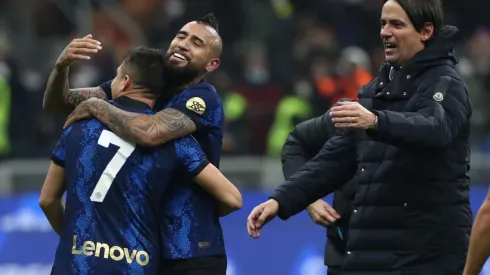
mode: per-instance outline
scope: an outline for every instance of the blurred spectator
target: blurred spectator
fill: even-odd
[[[10,43],[7,34],[4,30],[0,30],[0,159],[5,158],[11,151],[11,140],[14,136],[12,135],[19,133],[11,128],[14,126],[12,118],[12,106],[14,103],[20,104],[19,98],[12,95],[12,91],[15,90],[22,94],[22,88],[19,83],[18,73],[13,61],[9,57]]]
[[[307,116],[318,116],[325,112],[333,102],[342,97],[355,98],[360,87],[367,83],[378,70],[384,59],[384,53],[378,38],[379,28],[377,20],[383,0],[322,1],[308,0],[235,1],[230,3],[216,0],[178,0],[110,1],[92,0],[81,5],[81,0],[61,1],[41,0],[28,7],[18,1],[1,1],[0,22],[12,35],[10,40],[0,33],[0,74],[11,89],[11,100],[9,131],[12,156],[44,156],[49,153],[48,146],[40,145],[55,143],[64,118],[54,118],[41,112],[42,89],[53,62],[67,41],[88,31],[103,43],[103,51],[90,61],[74,65],[71,74],[71,86],[76,87],[97,85],[114,77],[115,67],[128,50],[143,43],[162,49],[184,22],[198,18],[209,12],[215,12],[220,22],[220,30],[224,43],[222,67],[208,79],[221,93],[225,108],[226,126],[222,150],[226,154],[267,154],[275,156],[284,135],[280,133]],[[483,11],[490,5],[482,0],[475,0],[483,6],[467,6],[455,0],[449,0],[445,3],[449,21],[456,20],[461,29],[460,53],[461,61],[458,67],[468,82],[474,109],[473,119],[472,144],[476,149],[490,149],[490,112],[487,107],[490,102],[490,38],[489,23]],[[460,10],[473,15],[466,17]],[[27,120],[37,122],[25,124]],[[13,51],[7,51],[8,45]]]
[[[468,56],[460,60],[459,69],[461,73],[466,79],[471,95],[470,99],[474,110],[472,118],[472,140],[474,143],[489,144],[488,133],[488,129],[490,129],[490,110],[487,108],[490,101],[489,87],[490,89],[490,30],[486,28],[479,28],[473,35],[468,42],[467,47]],[[490,151],[490,147],[486,150]]]
[[[299,26],[299,34],[293,46],[293,56],[299,61],[307,59],[313,53],[324,53],[333,55],[336,51],[338,46],[333,31],[327,26],[322,25],[312,17],[300,17]]]
[[[222,98],[225,115],[225,123],[222,149],[224,155],[245,154],[249,151],[248,145],[249,143],[248,137],[246,130],[245,114],[247,107],[247,100],[241,95],[233,90],[233,81],[228,73],[224,71],[219,71],[215,73],[214,72],[212,82],[214,83],[215,87]]]
[[[332,96],[330,104],[336,103],[339,99],[344,98],[357,99],[358,90],[363,86],[370,82],[373,78],[372,74],[370,73],[371,63],[369,56],[364,50],[358,47],[349,47],[342,50],[340,56],[337,67],[338,81],[337,79],[338,86],[337,93]]]
[[[36,28],[36,33],[41,37],[64,36],[69,36],[73,30],[74,26],[72,23],[53,1],[46,0],[38,0],[32,3],[35,5],[34,17],[34,21]]]
[[[336,101],[332,101],[336,96],[338,89],[334,73],[335,69],[335,63],[331,61],[331,59],[325,56],[314,56],[311,63],[309,68],[309,72],[313,79],[315,87],[319,94],[323,99],[326,103],[325,110]]]
[[[269,157],[280,157],[284,143],[289,134],[297,124],[311,117],[313,113],[312,103],[315,90],[306,78],[299,77],[292,86],[292,91],[289,95],[285,95],[280,101],[276,109],[275,119],[268,136],[268,148],[267,152]]]
[[[8,129],[10,121],[10,107],[11,102],[10,99],[11,95],[10,87],[5,77],[0,76],[0,159],[5,156],[10,152],[10,139]]]
[[[275,109],[283,94],[281,87],[276,82],[271,79],[271,74],[269,67],[266,50],[262,44],[255,44],[250,47],[242,57],[243,63],[243,82],[235,86],[235,91],[241,95],[245,99],[247,106],[245,115],[246,127],[246,132],[249,136],[250,146],[249,154],[264,154],[266,150],[266,138],[273,121],[275,113]]]

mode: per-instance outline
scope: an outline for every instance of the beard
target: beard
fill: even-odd
[[[196,66],[189,61],[186,66],[182,67],[178,67],[174,66],[168,60],[171,54],[167,54],[166,61],[165,71],[166,85],[169,89],[175,89],[188,84],[193,81],[197,78],[203,73],[204,69],[195,67]]]

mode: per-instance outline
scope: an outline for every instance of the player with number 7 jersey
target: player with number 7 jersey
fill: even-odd
[[[213,233],[221,242],[222,236],[216,212],[224,216],[242,207],[242,198],[237,188],[223,176],[215,166],[209,163],[199,145],[192,136],[182,135],[163,145],[147,148],[139,146],[115,134],[117,127],[111,131],[99,119],[81,120],[65,129],[53,155],[41,194],[39,203],[54,230],[61,236],[51,275],[77,274],[81,275],[112,274],[151,275],[159,273],[167,242],[166,231],[161,230],[164,223],[168,228],[178,223],[166,221],[169,200],[175,195],[175,185],[185,185],[187,190],[197,185],[207,192],[205,200],[207,215],[201,215],[207,223],[217,224]],[[174,94],[166,88],[168,72],[164,54],[158,50],[142,47],[129,52],[117,69],[116,76],[110,83],[110,94],[113,101],[103,102],[106,107],[121,109],[138,116],[157,117],[152,111],[158,98],[168,98]],[[57,70],[63,70],[67,77],[68,70],[61,68],[81,57],[68,48],[64,53],[69,52],[70,58],[57,62]],[[182,218],[180,213],[171,212],[172,216],[184,222],[189,221],[188,216]],[[169,122],[181,128],[179,117]],[[205,229],[192,231],[208,233],[210,227],[199,225]],[[66,208],[63,201],[63,194],[66,190]],[[222,113],[220,109],[215,115],[222,119]],[[207,252],[216,252],[207,245]],[[210,155],[211,161],[216,161],[216,156]],[[75,39],[74,44],[86,43]],[[209,195],[215,199],[207,202]],[[183,195],[194,195],[187,191]],[[216,144],[222,141],[216,137]],[[209,216],[215,218],[210,221]]]
[[[218,201],[219,208],[227,214],[242,207],[242,198],[237,188],[223,176],[217,168],[209,163],[199,145],[192,136],[183,137],[154,148],[141,147],[119,137],[96,119],[80,121],[65,129],[52,155],[52,159],[40,197],[40,205],[52,227],[61,237],[56,253],[52,275],[76,274],[81,275],[110,275],[114,274],[129,275],[158,275],[163,251],[161,225],[164,214],[164,206],[168,187],[194,181]],[[108,104],[127,111],[152,116],[156,100],[163,92],[165,67],[162,53],[158,50],[142,47],[130,51],[123,60],[111,85],[112,100]],[[66,208],[62,197],[66,190]]]
[[[65,130],[52,156],[53,162],[64,168],[66,177],[66,205],[60,242],[56,254],[53,274],[138,274],[156,274],[158,259],[160,255],[158,230],[161,199],[168,185],[172,180],[172,170],[182,168],[191,173],[198,173],[208,161],[198,151],[186,153],[180,161],[175,153],[177,147],[190,146],[189,150],[193,149],[187,138],[178,141],[173,145],[150,150],[138,147],[122,139],[106,129],[99,121],[92,119],[77,123]],[[124,98],[118,98],[112,103],[121,108],[137,111],[148,109],[139,107],[140,103]]]
[[[203,173],[210,165],[195,139],[190,136],[179,139],[156,148],[144,148],[124,140],[117,136],[95,119],[79,121],[66,129],[52,155],[52,160],[55,165],[64,168],[66,184],[66,205],[60,238],[52,274],[125,274],[137,275],[142,274],[156,275],[161,257],[161,238],[159,230],[163,213],[162,202],[168,187],[181,181],[184,176],[190,179]],[[126,97],[120,97],[111,102],[115,106],[133,112],[151,113],[151,109],[145,104]]]
[[[155,226],[159,211],[156,203],[166,188],[165,184],[152,184],[155,180],[155,172],[169,172],[162,166],[152,165],[154,161],[161,165],[160,154],[171,154],[172,147],[163,148],[152,153],[139,149],[135,145],[120,138],[108,130],[99,122],[93,119],[79,122],[64,131],[52,155],[52,159],[40,197],[40,205],[53,228],[61,236],[51,274],[156,274],[157,263],[154,259],[159,257],[157,228]],[[116,98],[111,104],[147,114],[164,83],[152,80],[160,78],[163,71],[163,63],[157,59],[162,56],[158,51],[146,48],[140,48],[129,52],[117,70],[117,80],[113,81],[113,92]],[[63,204],[62,195],[66,190],[66,208]],[[167,166],[171,169],[178,165],[176,161]],[[134,83],[139,83],[139,90]],[[195,167],[200,165],[198,160]]]
[[[180,181],[185,177],[191,179],[205,169],[209,163],[196,141],[190,136],[179,139],[157,148],[144,148],[126,141],[117,136],[95,119],[77,122],[65,130],[52,156],[53,164],[64,168],[66,184],[66,205],[59,244],[56,254],[53,275],[62,274],[158,274],[158,267],[161,256],[159,229],[163,210],[161,206],[167,187]],[[145,104],[126,97],[115,98],[112,104],[127,111],[151,113],[150,109]]]

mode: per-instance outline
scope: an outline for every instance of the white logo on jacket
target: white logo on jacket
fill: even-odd
[[[444,98],[443,94],[441,92],[437,92],[433,95],[433,99],[438,102],[441,102]]]

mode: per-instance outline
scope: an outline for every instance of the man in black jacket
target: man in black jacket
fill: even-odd
[[[341,274],[342,259],[346,250],[346,242],[348,235],[348,226],[353,208],[351,203],[354,198],[354,183],[350,181],[340,189],[334,192],[333,207],[321,199],[309,205],[306,209],[308,213],[314,222],[327,228],[327,236],[328,242],[325,247],[325,257],[324,262],[328,267],[328,275],[336,275]],[[333,124],[328,111],[323,115],[298,124],[289,135],[284,145],[282,152],[282,165],[284,177],[287,179],[299,170],[306,162],[314,157],[322,148],[325,143],[336,134],[336,130]],[[340,101],[353,101],[348,99]]]
[[[346,102],[331,109],[332,120],[336,128],[345,131],[342,135],[333,137],[325,144],[320,153],[277,189],[270,200],[256,207],[249,216],[247,225],[250,236],[257,237],[264,224],[277,215],[284,220],[299,212],[311,203],[337,189],[354,171],[356,187],[353,212],[349,226],[349,236],[346,255],[343,261],[342,275],[372,274],[395,275],[417,275],[462,274],[468,245],[472,221],[472,215],[469,203],[469,132],[471,112],[467,87],[455,69],[457,60],[451,40],[458,29],[444,25],[440,0],[387,0],[383,6],[381,20],[381,35],[385,48],[386,61],[377,77],[359,91],[359,102]]]

